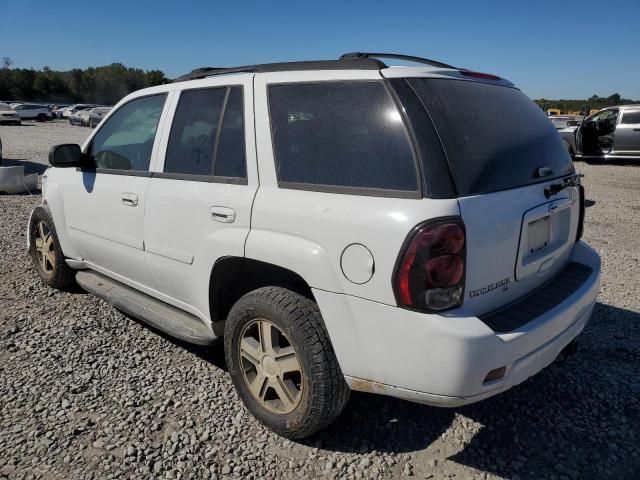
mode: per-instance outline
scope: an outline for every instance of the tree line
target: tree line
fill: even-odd
[[[45,66],[42,70],[19,68],[12,68],[13,62],[10,58],[4,57],[0,66],[0,101],[18,100],[49,103],[90,103],[112,105],[128,94],[139,89],[169,82],[161,70],[146,70],[130,68],[118,63],[100,67],[77,68],[67,71],[57,71]],[[605,107],[640,102],[623,98],[616,93],[607,97],[600,97],[596,95],[584,100],[566,100],[539,99],[534,100],[542,109],[557,108],[564,112],[600,109]]]
[[[640,100],[634,100],[623,98],[617,93],[606,97],[601,97],[594,95],[587,99],[581,100],[577,99],[571,100],[562,99],[558,100],[542,99],[533,100],[545,111],[550,108],[559,109],[564,112],[583,111],[589,112],[589,110],[599,110],[606,107],[628,104],[640,103]]]
[[[76,68],[68,71],[57,71],[45,66],[42,70],[38,70],[22,68],[12,68],[13,63],[11,59],[4,57],[0,66],[0,101],[7,101],[16,100],[49,103],[90,103],[106,105],[112,105],[128,94],[139,89],[169,82],[161,70],[153,70],[145,71],[141,69],[129,68],[120,63],[116,63],[106,66],[81,69]]]

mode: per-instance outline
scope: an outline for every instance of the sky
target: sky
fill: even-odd
[[[281,61],[333,59],[346,52],[359,51],[392,52],[427,57],[460,67],[497,74],[510,80],[532,98],[587,98],[595,94],[604,97],[617,93],[626,98],[640,99],[640,0],[616,1],[591,0],[465,1],[341,1],[226,1],[70,0],[0,0],[0,57],[10,57],[16,67],[66,69],[106,65],[116,62],[143,69],[160,69],[171,78],[203,66],[230,66]]]

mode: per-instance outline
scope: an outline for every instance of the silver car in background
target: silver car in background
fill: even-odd
[[[112,107],[96,107],[89,111],[86,125],[94,129],[110,111],[111,111]]]
[[[627,160],[640,161],[640,104],[633,104],[606,108],[585,119],[575,134],[576,148],[576,159],[599,161],[614,160]]]
[[[565,144],[569,153],[573,159],[575,156],[576,149],[575,136],[576,131],[582,122],[582,117],[569,115],[550,116],[549,118]]]

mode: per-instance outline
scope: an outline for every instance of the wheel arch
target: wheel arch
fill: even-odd
[[[280,286],[285,287],[315,301],[310,285],[302,276],[290,269],[277,265],[259,260],[244,257],[228,256],[217,260],[212,269],[209,285],[209,304],[211,323],[214,333],[221,336],[224,331],[224,325],[229,312],[237,300],[247,293],[262,287],[271,286]]]

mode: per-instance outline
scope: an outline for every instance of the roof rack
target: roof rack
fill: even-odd
[[[353,52],[343,54],[340,58],[340,60],[355,59],[366,59],[385,58],[401,60],[424,64],[441,68],[448,68],[455,69],[456,67],[437,61],[420,57],[407,55],[388,53]]]
[[[189,73],[176,78],[173,82],[180,82],[190,80],[203,78],[215,75],[235,73],[257,73],[287,71],[318,70],[379,70],[386,67],[384,63],[373,58],[354,58],[342,59],[336,60],[304,61],[275,63],[251,65],[227,68],[213,67],[198,68]]]
[[[456,68],[450,65],[434,60],[413,56],[389,53],[352,52],[344,54],[337,60],[303,61],[260,64],[226,68],[222,67],[207,67],[199,68],[177,78],[172,82],[179,82],[203,78],[216,75],[235,73],[257,73],[287,71],[320,70],[379,70],[388,66],[378,58],[386,58],[402,60],[443,68]]]

